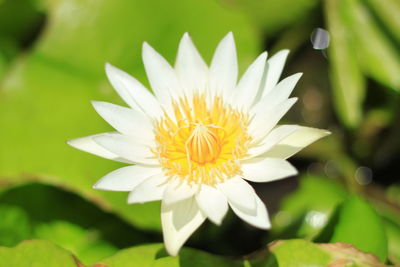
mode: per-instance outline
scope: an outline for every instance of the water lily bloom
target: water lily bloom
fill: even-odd
[[[94,108],[117,132],[98,134],[69,141],[70,146],[106,158],[131,164],[108,174],[93,186],[96,190],[129,191],[128,203],[140,203],[161,200],[161,219],[166,250],[172,255],[176,255],[183,244],[189,237],[207,218],[217,225],[221,223],[230,206],[235,214],[249,224],[262,229],[270,229],[270,222],[265,205],[248,182],[269,182],[295,175],[298,171],[286,160],[306,146],[329,133],[323,130],[295,125],[276,125],[297,100],[289,96],[300,77],[300,73],[287,77],[278,83],[288,52],[284,49],[267,60],[267,52],[262,53],[250,66],[237,83],[238,71],[235,45],[233,36],[230,32],[217,46],[210,67],[206,64],[192,42],[188,34],[184,34],[180,42],[174,68],[147,43],[143,44],[142,54],[145,68],[154,95],[134,78],[110,64],[106,64],[106,73],[112,85],[129,107],[124,107],[104,102],[93,102]]]

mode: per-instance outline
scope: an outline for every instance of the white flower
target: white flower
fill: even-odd
[[[242,219],[253,226],[263,229],[271,228],[266,207],[246,180],[254,182],[269,182],[294,175],[298,172],[286,159],[306,146],[329,133],[323,130],[294,125],[276,125],[297,99],[288,97],[302,74],[294,74],[278,83],[288,52],[283,49],[268,60],[266,52],[262,53],[250,66],[237,84],[238,70],[235,43],[231,32],[219,43],[209,68],[186,33],[182,38],[174,68],[147,43],[143,44],[143,61],[154,95],[133,77],[109,64],[106,65],[106,73],[112,85],[130,108],[103,102],[93,102],[94,108],[117,132],[99,134],[69,141],[70,145],[84,151],[106,158],[127,163],[132,165],[115,170],[104,177],[93,188],[116,191],[130,191],[128,203],[139,203],[162,200],[161,216],[165,246],[170,255],[176,255],[185,241],[207,218],[220,225],[229,207]]]

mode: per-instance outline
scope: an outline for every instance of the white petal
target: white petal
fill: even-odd
[[[138,203],[142,203],[154,201],[161,200],[167,184],[167,178],[162,174],[157,174],[146,179],[132,190],[128,197],[128,204]]]
[[[174,70],[166,60],[148,44],[145,42],[143,45],[142,55],[145,68],[149,81],[154,92],[159,101],[164,104],[170,104],[171,97],[175,98],[182,95],[181,86]]]
[[[173,256],[176,256],[182,246],[193,232],[203,223],[206,218],[199,209],[197,204],[193,197],[192,198],[168,205],[163,202],[161,208],[161,217],[163,232],[165,246],[168,253]]]
[[[149,116],[153,118],[158,118],[163,115],[162,110],[157,100],[141,83],[131,76],[125,72],[107,63],[106,66],[106,73],[112,85],[117,92],[126,103],[133,108],[138,108]]]
[[[256,97],[260,89],[263,75],[265,68],[266,60],[267,56],[267,52],[264,52],[251,64],[239,82],[235,90],[236,92],[235,100],[235,104],[239,107],[249,107],[253,104]]]
[[[94,107],[101,117],[102,117],[113,127],[119,132],[133,137],[140,142],[153,143],[154,141],[154,134],[153,129],[154,127],[151,120],[144,114],[131,109],[123,107],[109,103],[97,101],[91,101]]]
[[[146,179],[154,175],[163,173],[160,167],[156,167],[141,165],[136,165],[134,166],[129,166],[118,169],[106,175],[97,182],[93,187],[94,189],[116,191],[132,191],[135,187]]]
[[[268,60],[268,68],[267,66],[266,71],[265,84],[263,90],[263,96],[264,96],[270,92],[275,86],[279,80],[287,57],[289,52],[289,50],[281,50],[273,56]]]
[[[106,134],[94,137],[94,141],[108,150],[122,158],[123,158],[131,162],[138,163],[155,165],[159,165],[159,161],[151,151],[149,147],[143,144],[137,142],[131,137],[125,135],[117,134]]]
[[[94,138],[104,135],[108,135],[110,133],[104,133],[102,134],[98,134],[90,136],[68,140],[67,143],[68,144],[73,147],[82,151],[86,152],[105,158],[109,159],[126,163],[131,163],[131,162],[125,159],[123,159],[110,151],[99,145],[94,141]]]
[[[246,158],[253,158],[260,155],[264,153],[272,148],[285,138],[289,136],[301,127],[302,126],[294,125],[279,125],[274,128],[263,140],[260,140],[259,144],[251,146],[249,150],[248,151],[248,157]]]
[[[263,107],[272,107],[276,105],[277,103],[281,103],[286,100],[287,100],[301,76],[302,76],[302,73],[297,73],[295,74],[290,76],[284,79],[280,82],[266,95],[256,104]]]
[[[270,157],[288,158],[301,150],[305,147],[319,139],[330,134],[330,132],[326,130],[300,126],[298,126],[298,129],[288,136],[283,139],[261,156]]]
[[[292,176],[297,174],[297,171],[287,160],[278,158],[254,158],[242,162],[241,171],[242,169],[244,179],[254,182],[268,182],[285,178]]]
[[[217,186],[221,191],[227,198],[229,203],[249,212],[255,212],[256,207],[255,196],[255,192],[253,188],[245,181],[239,177],[234,177],[227,180],[223,183],[218,184]]]
[[[236,50],[233,34],[230,32],[224,37],[217,47],[212,60],[210,70],[210,91],[222,94],[228,97],[235,87],[237,82],[238,68]]]
[[[269,229],[271,226],[267,210],[264,203],[261,200],[256,194],[255,196],[257,211],[254,213],[250,213],[245,210],[244,210],[237,206],[231,204],[231,207],[235,214],[243,220],[253,226],[263,229]]]
[[[191,197],[198,191],[198,185],[196,184],[188,184],[187,182],[183,181],[178,178],[172,181],[170,181],[164,193],[163,201],[168,205]]]
[[[205,90],[208,82],[208,68],[206,64],[194,45],[189,35],[185,33],[182,38],[180,42],[176,61],[175,65],[175,69],[182,84],[183,89],[188,96],[191,96],[195,92],[200,92]]]
[[[201,211],[215,224],[220,225],[228,210],[228,204],[227,199],[221,191],[214,187],[206,185],[202,185],[199,191],[196,196],[196,200],[198,204]]]
[[[272,108],[268,107],[264,107],[264,112],[260,108],[255,115],[249,126],[249,131],[253,138],[254,138],[254,142],[257,142],[264,138],[276,125],[280,120],[287,112],[293,105],[297,100],[297,98],[291,98],[278,105]]]

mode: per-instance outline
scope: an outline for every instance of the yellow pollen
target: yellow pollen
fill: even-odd
[[[214,185],[241,173],[239,160],[246,156],[251,139],[247,132],[249,118],[248,114],[235,109],[224,103],[220,96],[214,97],[211,101],[204,95],[194,95],[190,100],[184,98],[172,103],[173,112],[170,116],[166,113],[156,126],[156,134],[157,148],[154,152],[159,159],[168,177],[177,177],[190,183]]]

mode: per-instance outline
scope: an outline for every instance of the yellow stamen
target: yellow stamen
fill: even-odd
[[[161,164],[164,168],[168,177],[178,177],[190,183],[205,184],[212,185],[221,182],[234,176],[240,173],[240,166],[238,160],[243,158],[246,155],[251,138],[247,132],[247,128],[249,121],[247,113],[241,112],[224,103],[220,97],[214,97],[210,104],[206,100],[206,96],[204,95],[195,95],[189,100],[185,98],[178,101],[172,104],[175,118],[172,118],[166,114],[157,124],[156,129],[156,140],[158,144],[157,149],[154,153],[158,156]]]

